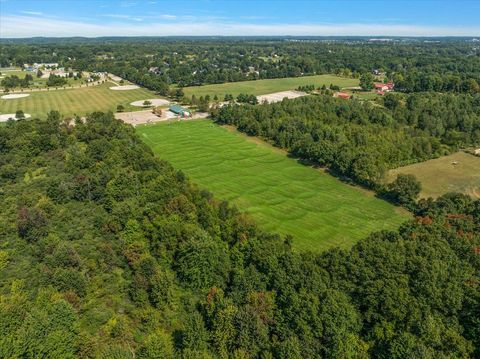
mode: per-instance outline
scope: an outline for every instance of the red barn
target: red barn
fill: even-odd
[[[347,93],[343,92],[337,92],[332,96],[344,99],[349,99],[350,97],[351,96]]]
[[[393,82],[389,82],[385,84],[381,83],[375,83],[374,86],[375,90],[380,91],[392,91],[394,87],[395,86]]]
[[[380,91],[385,91],[389,89],[387,85],[382,83],[375,83],[374,86],[375,90]]]

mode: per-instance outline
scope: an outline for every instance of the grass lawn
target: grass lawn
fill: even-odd
[[[28,89],[41,88],[47,88],[46,82],[47,83],[48,78],[38,78],[36,75],[36,71],[30,72],[19,70],[9,71],[5,72],[0,70],[2,74],[1,76],[5,77],[16,76],[22,79],[29,73],[33,78],[33,80],[28,88]],[[66,78],[67,82],[67,86],[77,86],[85,83],[85,78],[80,79],[76,80],[72,78]],[[20,88],[15,88],[14,90],[18,91]],[[1,83],[1,78],[0,81]]]
[[[34,79],[36,78],[36,72],[31,72],[23,71],[19,69],[11,70],[2,70],[0,69],[1,74],[0,76],[5,77],[16,76],[22,79],[23,78],[27,75],[25,74],[31,74]]]
[[[190,97],[194,94],[198,97],[208,95],[212,96],[217,95],[221,101],[226,93],[236,96],[241,93],[246,93],[256,95],[260,95],[289,90],[295,90],[298,86],[311,85],[320,86],[333,84],[342,87],[358,86],[360,80],[340,77],[333,75],[318,75],[312,76],[273,79],[257,80],[218,84],[200,86],[184,87],[185,96]]]
[[[75,89],[55,90],[36,92],[31,92],[29,97],[14,99],[0,99],[0,114],[10,113],[14,113],[18,110],[22,110],[26,113],[30,114],[34,117],[44,117],[51,110],[59,110],[63,116],[70,116],[76,114],[81,116],[94,111],[115,111],[118,104],[124,105],[126,111],[142,110],[142,108],[129,105],[133,101],[158,97],[152,92],[143,88],[125,91],[115,91],[108,88],[116,85],[112,83],[108,82],[104,84]]]
[[[451,155],[406,166],[390,171],[388,179],[392,180],[396,177],[398,173],[411,174],[415,175],[422,185],[422,191],[420,194],[421,198],[433,197],[435,198],[448,192],[460,192],[470,195],[475,198],[480,198],[480,158],[464,152],[458,152]]]
[[[344,184],[329,174],[300,164],[294,159],[287,157],[285,153],[255,138],[251,138],[231,129],[219,126],[208,120],[170,122],[161,124],[140,126],[136,128],[143,140],[162,158],[172,163],[177,169],[181,169],[196,183],[214,193],[217,198],[228,200],[238,206],[240,210],[250,213],[263,229],[281,234],[292,234],[294,238],[294,247],[298,250],[320,251],[335,246],[346,248],[371,232],[383,229],[393,229],[409,218],[407,212],[373,196],[370,192]]]

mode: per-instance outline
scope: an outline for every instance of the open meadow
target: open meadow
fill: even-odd
[[[200,86],[184,87],[184,92],[187,97],[194,95],[197,97],[208,95],[212,97],[216,95],[222,100],[226,93],[235,96],[241,93],[260,95],[289,90],[294,90],[300,86],[313,85],[320,87],[323,85],[329,86],[331,84],[341,87],[347,87],[358,86],[359,79],[346,78],[333,75],[317,75],[315,76],[293,77],[285,78],[269,79],[246,81],[218,84]]]
[[[35,117],[43,117],[51,110],[58,110],[62,115],[67,116],[78,115],[82,116],[89,112],[100,111],[115,111],[118,104],[123,105],[126,111],[132,111],[142,109],[129,104],[134,101],[154,98],[155,94],[153,92],[143,88],[123,91],[116,91],[109,89],[115,84],[108,82],[107,83],[82,88],[68,89],[63,89],[29,93],[29,96],[15,99],[0,99],[0,114],[11,113],[21,110]]]
[[[475,198],[480,198],[480,158],[468,153],[462,152],[458,152],[451,155],[406,166],[390,171],[388,179],[393,180],[399,173],[415,175],[422,185],[421,198],[431,197],[436,198],[448,192],[460,192],[470,195]]]
[[[263,229],[281,234],[292,234],[294,238],[294,249],[299,250],[321,251],[336,246],[347,248],[373,231],[396,228],[399,224],[408,219],[408,213],[388,203],[373,196],[370,192],[347,185],[329,174],[301,164],[281,151],[255,138],[251,138],[230,129],[219,126],[208,120],[170,122],[162,124],[139,126],[137,130],[145,142],[162,158],[169,161],[178,169],[182,170],[196,183],[214,193],[217,198],[227,200],[234,204],[241,210],[250,213]]]

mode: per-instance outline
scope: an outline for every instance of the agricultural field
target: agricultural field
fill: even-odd
[[[152,91],[142,88],[124,91],[116,91],[109,89],[115,84],[108,82],[104,84],[81,88],[69,89],[63,89],[29,93],[30,96],[16,99],[0,99],[0,114],[11,113],[21,110],[35,117],[43,117],[51,110],[58,110],[63,116],[84,115],[88,112],[99,111],[115,111],[117,106],[121,104],[125,107],[125,111],[130,111],[141,110],[142,108],[129,105],[131,102],[139,100],[150,99],[156,97]]]
[[[246,81],[218,84],[199,86],[186,87],[183,89],[187,97],[194,95],[198,97],[208,95],[212,97],[216,95],[222,100],[226,93],[235,96],[241,93],[260,95],[289,90],[293,90],[300,86],[312,85],[319,86],[332,84],[341,87],[345,87],[358,86],[359,82],[358,79],[346,78],[333,75],[315,75],[317,76],[294,77],[286,78],[270,79]]]
[[[281,234],[292,234],[294,238],[294,249],[299,250],[321,251],[336,246],[347,248],[373,231],[395,228],[409,217],[407,212],[373,196],[370,192],[347,185],[325,172],[303,165],[283,152],[255,138],[248,137],[230,128],[221,127],[208,120],[173,122],[136,127],[140,136],[160,157],[172,163],[176,168],[184,171],[194,182],[214,193],[217,198],[227,200],[234,204],[241,210],[250,213],[263,229]]]
[[[471,154],[463,152],[458,152],[451,155],[414,164],[403,167],[390,171],[388,179],[393,180],[399,173],[415,175],[422,185],[421,198],[431,197],[436,198],[448,192],[460,192],[470,195],[474,198],[480,198],[480,158]]]

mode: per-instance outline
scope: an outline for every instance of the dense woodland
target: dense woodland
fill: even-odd
[[[411,163],[437,157],[480,142],[480,95],[462,95],[425,93],[402,96],[389,94],[383,98],[383,106],[374,103],[351,100],[347,101],[326,96],[310,96],[273,104],[263,104],[256,106],[232,104],[212,110],[212,116],[218,123],[235,125],[241,131],[253,136],[259,136],[303,159],[329,168],[339,175],[346,176],[368,186],[375,187],[383,182],[387,170]]]
[[[480,356],[480,202],[463,195],[449,194],[438,199],[418,202],[415,220],[404,224],[397,232],[374,233],[348,250],[333,249],[321,254],[291,252],[291,239],[261,232],[250,218],[191,184],[185,175],[155,157],[130,127],[114,119],[112,114],[93,113],[83,122],[62,121],[54,111],[44,120],[9,121],[0,131],[0,357],[5,358],[290,358],[464,358]],[[375,126],[373,111],[353,106],[345,111],[360,111],[365,123],[349,123],[342,114],[331,119],[331,125],[341,138],[347,126]],[[260,112],[293,110],[305,103],[333,107],[341,105],[321,98],[258,107]],[[248,119],[252,116],[250,107],[231,107],[224,111],[244,111]],[[299,110],[297,126],[312,126],[307,122],[302,122]]]
[[[306,41],[291,41],[294,39],[272,38],[245,39],[239,38],[213,39],[179,38],[93,39],[77,39],[33,41],[12,40],[1,43],[0,66],[6,66],[37,62],[58,62],[63,66],[81,70],[108,71],[167,96],[171,84],[186,86],[270,78],[294,77],[308,75],[333,73],[349,77],[359,77],[363,73],[369,73],[375,70],[386,74],[386,80],[394,80],[397,90],[407,92],[430,91],[465,93],[476,93],[480,91],[480,45],[470,39],[462,39],[447,41],[426,41],[422,39],[397,39],[385,42],[373,42],[363,38],[345,39],[310,39]]]

